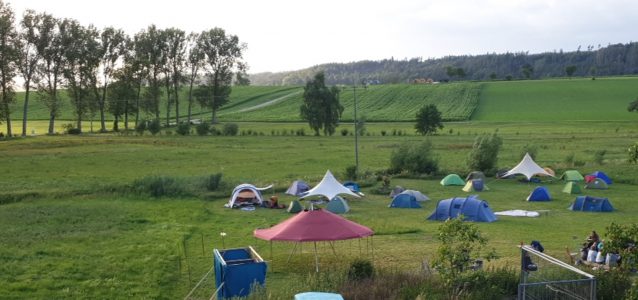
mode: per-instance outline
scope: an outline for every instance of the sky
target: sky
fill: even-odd
[[[100,28],[111,26],[122,29],[131,36],[153,23],[160,28],[176,27],[188,32],[199,32],[216,27],[222,28],[229,34],[237,35],[247,47],[243,57],[249,66],[249,73],[291,71],[326,63],[345,63],[363,60],[426,58],[437,58],[449,55],[475,55],[489,53],[522,52],[537,53],[551,51],[574,51],[579,47],[626,43],[638,40],[638,0],[533,0],[476,0],[339,0],[306,1],[300,0],[186,0],[174,1],[152,0],[0,0],[10,4],[19,20],[26,9],[49,13],[59,18],[74,18],[84,25],[92,24]]]

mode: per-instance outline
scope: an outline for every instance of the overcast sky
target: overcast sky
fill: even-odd
[[[626,43],[638,40],[638,0],[529,0],[488,0],[484,1],[462,0],[339,0],[304,1],[300,0],[182,0],[178,1],[144,0],[2,0],[11,4],[19,20],[27,7],[40,12],[47,12],[59,18],[75,18],[84,25],[93,24],[100,28],[111,26],[123,29],[131,35],[153,23],[161,28],[176,27],[188,32],[220,27],[237,36],[248,47],[244,57],[250,67],[249,73],[295,70],[323,63],[381,59],[393,57],[397,59],[418,57],[433,58],[449,55],[496,53],[528,51],[534,53],[557,50],[574,51],[580,44],[584,50],[588,45],[605,46],[610,43]]]

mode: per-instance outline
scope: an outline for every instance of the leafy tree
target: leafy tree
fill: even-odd
[[[193,92],[194,85],[198,76],[200,70],[204,65],[205,53],[202,51],[200,41],[199,34],[195,33],[191,33],[188,37],[187,42],[187,57],[186,64],[189,69],[188,80],[189,87],[188,110],[188,121],[190,124],[192,117],[192,105],[194,101]]]
[[[638,240],[638,224],[625,225],[619,224],[612,223],[606,228],[607,238],[604,245],[604,253],[618,253],[622,258],[623,268],[630,270],[638,268],[638,248],[635,247],[635,244]]]
[[[446,73],[450,78],[454,77],[463,78],[467,75],[466,74],[463,68],[459,67],[458,68],[456,67],[455,67],[450,66],[446,67]]]
[[[633,101],[629,104],[628,109],[629,112],[638,112],[638,97]]]
[[[5,120],[7,127],[7,136],[12,137],[10,110],[9,104],[15,101],[15,94],[13,90],[13,79],[16,75],[17,71],[17,63],[19,59],[19,43],[18,34],[14,24],[15,22],[14,12],[9,5],[0,0],[0,94],[0,116]]]
[[[212,94],[207,106],[211,108],[212,112],[212,122],[216,122],[216,113],[219,108],[228,102],[228,98],[231,90],[230,86],[232,82],[233,73],[241,62],[243,53],[246,46],[240,43],[237,35],[227,35],[223,29],[219,28],[214,28],[200,33],[202,51],[205,53],[205,59],[208,69],[207,78],[207,82],[212,89]]]
[[[636,143],[635,143],[628,148],[628,159],[630,163],[638,163],[638,142]]]
[[[107,27],[100,33],[100,41],[98,51],[100,58],[100,63],[102,67],[102,90],[101,97],[98,98],[98,103],[100,114],[100,123],[102,132],[106,131],[104,110],[107,100],[107,93],[110,80],[114,73],[116,64],[124,54],[126,51],[126,34],[120,29],[115,29],[112,27]],[[117,116],[114,125],[114,130],[117,130]]]
[[[495,169],[498,157],[498,154],[502,145],[502,139],[495,134],[488,134],[477,136],[474,142],[473,147],[467,158],[467,163],[470,170],[474,170],[486,172],[490,172]]]
[[[339,123],[340,118],[344,108],[339,101],[339,89],[335,86],[328,88],[325,84],[325,74],[322,72],[315,74],[314,78],[305,84],[303,96],[304,102],[300,108],[301,117],[308,122],[311,129],[315,131],[315,135],[319,135],[319,131],[323,129],[324,135],[330,135],[334,134],[335,130]]]
[[[571,79],[572,76],[577,69],[577,66],[575,65],[570,65],[565,68],[565,71],[568,77]]]
[[[526,79],[530,79],[532,74],[533,74],[533,68],[530,64],[526,64],[522,66],[521,71],[522,72]]]
[[[160,132],[161,128],[160,120],[158,119],[154,119],[148,123],[147,128],[152,135],[155,135]]]
[[[490,80],[496,80],[497,76],[497,74],[493,72],[493,74],[492,72],[489,76]]]
[[[438,161],[433,152],[432,144],[428,139],[418,144],[405,143],[400,145],[398,149],[392,153],[390,160],[390,172],[397,173],[405,171],[416,174],[432,174],[438,171]]]
[[[41,22],[37,28],[41,38],[37,44],[37,51],[42,55],[38,65],[38,74],[40,78],[38,85],[39,100],[43,101],[49,112],[49,119],[48,134],[53,134],[54,130],[55,118],[57,117],[61,103],[58,93],[58,87],[63,83],[64,49],[62,44],[60,20],[59,20],[48,14],[40,14]]]
[[[150,114],[153,114],[158,121],[160,117],[160,96],[162,95],[161,86],[161,73],[163,72],[166,61],[163,55],[165,45],[162,40],[162,32],[153,24],[146,29],[140,32],[136,35],[136,54],[138,58],[143,64],[146,70],[145,72],[148,82],[148,86],[145,90],[143,100],[141,104],[143,110]]]
[[[419,111],[416,116],[417,122],[415,128],[418,133],[422,135],[433,134],[439,129],[443,128],[441,113],[434,104],[429,104],[422,107]]]
[[[432,265],[439,273],[450,293],[457,294],[452,296],[457,296],[463,289],[462,275],[470,270],[476,259],[481,257],[483,248],[487,245],[488,240],[481,233],[476,225],[465,222],[460,218],[447,219],[439,228],[436,238],[440,243],[433,261]],[[494,249],[486,254],[485,259],[491,259],[496,257]]]
[[[176,119],[176,123],[180,124],[179,115],[179,92],[181,87],[181,83],[185,81],[184,71],[186,64],[186,56],[187,38],[186,34],[183,30],[175,28],[169,28],[164,31],[164,37],[167,64],[166,68],[168,71],[166,74],[167,81],[173,94],[173,102],[175,105]],[[167,109],[167,124],[168,122],[168,115],[169,109]],[[169,105],[172,102],[168,101]]]
[[[21,43],[19,60],[18,64],[20,73],[24,81],[23,85],[25,92],[23,109],[22,134],[23,137],[27,135],[27,131],[28,111],[32,81],[36,72],[36,67],[41,55],[37,49],[37,45],[42,38],[41,33],[37,30],[38,26],[41,26],[41,17],[32,10],[26,10],[21,21],[20,41]]]
[[[238,66],[238,72],[236,73],[235,84],[239,86],[248,86],[250,85],[250,81],[249,77],[247,73],[248,68],[246,64],[242,63],[241,62]]]
[[[132,99],[135,99],[137,92],[137,85],[135,80],[134,69],[129,65],[125,65],[124,67],[117,70],[113,73],[113,81],[108,85],[107,102],[108,111],[114,116],[113,131],[119,131],[119,121],[123,115],[124,117],[124,125],[126,130],[128,130],[128,114],[135,111],[135,107]]]

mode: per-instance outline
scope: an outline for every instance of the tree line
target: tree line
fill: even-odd
[[[188,104],[187,121],[191,122],[192,108],[194,102],[212,111],[211,120],[215,120],[217,110],[228,101],[232,83],[248,85],[247,66],[242,57],[246,47],[237,36],[228,34],[221,28],[188,33],[178,28],[161,29],[152,24],[130,37],[123,30],[112,27],[99,29],[92,25],[85,26],[70,18],[57,18],[49,14],[27,9],[18,23],[9,3],[0,0],[0,122],[4,121],[7,126],[7,135],[12,137],[10,104],[16,101],[16,78],[21,77],[23,82],[24,97],[22,136],[26,136],[29,103],[32,91],[47,109],[49,114],[48,134],[53,134],[55,121],[60,111],[61,102],[60,91],[65,88],[77,122],[77,131],[82,132],[82,120],[89,115],[99,114],[101,132],[106,132],[105,115],[110,114],[114,116],[113,130],[118,130],[120,120],[128,130],[129,119],[133,117],[137,126],[144,114],[160,121],[160,98],[166,95],[166,125],[174,119],[176,123],[180,123],[179,92],[182,88],[188,88]]]
[[[250,74],[251,82],[256,85],[302,85],[318,71],[324,71],[326,84],[370,84],[407,83],[419,79],[431,78],[436,81],[467,80],[501,80],[549,78],[553,77],[592,76],[638,75],[638,42],[632,42],[625,44],[611,44],[604,47],[600,45],[589,45],[583,49],[579,46],[577,50],[570,52],[556,51],[534,54],[526,52],[495,54],[453,56],[425,59],[419,57],[415,58],[399,60],[393,58],[375,61],[367,60],[349,63],[337,63],[323,64],[300,70],[287,72]]]

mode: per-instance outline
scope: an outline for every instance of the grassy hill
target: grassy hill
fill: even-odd
[[[619,77],[615,78],[600,78],[596,80],[584,79],[539,80],[508,82],[496,82],[484,83],[478,107],[471,120],[484,121],[545,121],[568,120],[635,120],[638,116],[627,112],[627,104],[638,96],[638,77]]]

